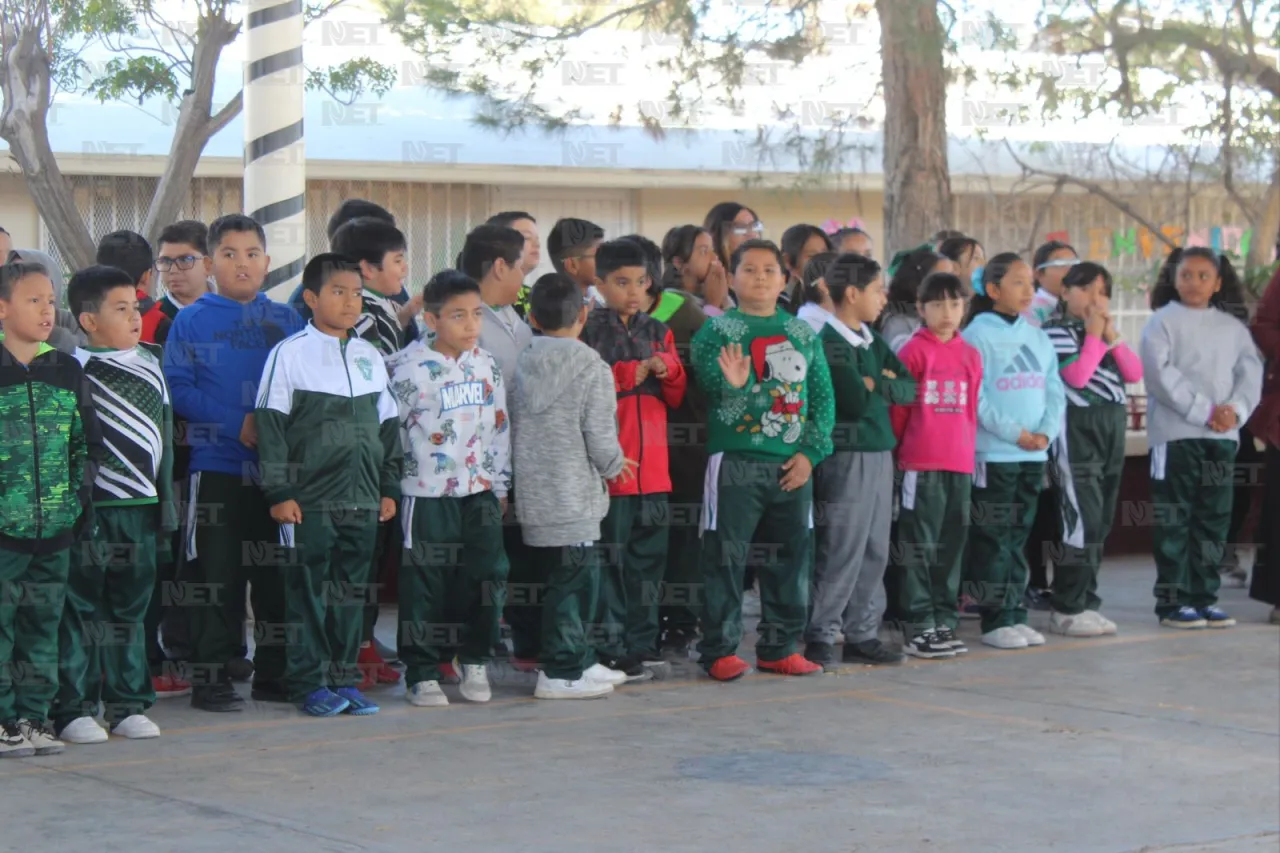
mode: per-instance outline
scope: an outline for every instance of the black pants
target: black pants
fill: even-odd
[[[1238,558],[1235,554],[1238,544],[1248,538],[1244,529],[1247,517],[1260,488],[1258,479],[1254,472],[1264,466],[1265,452],[1257,450],[1252,433],[1246,427],[1242,427],[1235,459],[1236,469],[1231,518],[1228,530],[1224,558],[1231,568],[1238,566]]]
[[[1249,597],[1280,608],[1280,531],[1276,530],[1280,522],[1280,448],[1268,445],[1264,453],[1265,465],[1263,471],[1263,502],[1259,536],[1249,592]]]

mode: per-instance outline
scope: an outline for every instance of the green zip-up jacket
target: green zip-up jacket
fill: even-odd
[[[831,317],[820,333],[835,392],[836,425],[832,436],[835,452],[880,452],[894,450],[896,443],[889,414],[891,405],[906,405],[915,401],[917,383],[882,337],[867,324],[855,332],[837,318]],[[869,376],[875,387],[868,390],[865,381]]]
[[[255,409],[262,488],[271,506],[293,499],[304,511],[378,510],[382,498],[399,499],[402,461],[398,407],[388,388],[388,374],[381,356],[372,344],[353,335],[343,340],[324,333],[311,325],[276,345],[268,355]]]
[[[0,334],[0,537],[0,549],[28,553],[52,553],[72,546],[75,536],[92,517],[91,492],[102,451],[102,437],[83,371],[76,358],[43,343],[29,365],[21,364],[4,345]]]

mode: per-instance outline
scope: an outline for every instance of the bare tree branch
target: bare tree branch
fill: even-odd
[[[1030,227],[1024,253],[1031,253],[1037,244],[1036,234],[1041,233],[1041,228],[1046,214],[1053,207],[1067,182],[1060,178],[1056,178],[1053,183],[1053,191],[1040,206]]]
[[[215,114],[211,117],[206,127],[206,139],[211,138],[219,132],[239,114],[243,106],[243,91],[239,91]]]

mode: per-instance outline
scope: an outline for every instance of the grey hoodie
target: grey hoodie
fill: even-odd
[[[58,306],[54,326],[48,343],[56,349],[73,356],[77,347],[87,345],[87,340],[81,331],[75,318],[69,310],[63,308],[65,282],[61,268],[49,254],[33,249],[18,249],[17,253],[23,262],[42,264],[48,272],[53,285],[55,302]]]
[[[532,344],[519,355],[511,396],[511,418],[513,437],[515,507],[525,544],[536,547],[560,547],[599,540],[600,522],[608,512],[609,499],[605,480],[614,478],[623,470],[624,456],[618,440],[616,392],[612,372],[596,351],[575,339],[546,336],[533,339]]]
[[[480,347],[490,353],[498,363],[507,387],[512,387],[518,357],[529,345],[533,338],[532,330],[519,316],[511,306],[505,306],[495,309],[486,305],[484,312],[479,342]]]

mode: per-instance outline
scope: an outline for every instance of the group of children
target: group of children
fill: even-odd
[[[121,231],[103,238],[97,264],[72,275],[66,301],[83,340],[72,356],[48,346],[59,308],[49,269],[15,256],[0,269],[0,403],[7,436],[0,448],[0,660],[0,757],[53,753],[73,744],[160,735],[146,713],[158,695],[185,695],[208,712],[243,708],[233,682],[251,677],[254,699],[293,703],[312,716],[376,714],[369,687],[400,679],[372,640],[384,554],[398,565],[397,649],[410,704],[447,706],[446,683],[472,703],[490,700],[489,666],[509,627],[513,666],[536,673],[538,699],[602,698],[624,683],[653,678],[698,635],[699,664],[714,680],[734,681],[752,668],[739,654],[744,589],[759,587],[757,670],[806,676],[844,662],[884,664],[965,653],[956,629],[962,582],[981,610],[983,644],[1014,650],[1046,641],[1026,623],[1027,541],[1044,485],[1053,483],[1062,547],[1055,550],[1050,630],[1077,638],[1116,632],[1100,610],[1096,576],[1118,496],[1126,423],[1125,385],[1146,378],[1156,527],[1157,613],[1164,625],[1187,628],[1233,624],[1216,603],[1217,562],[1230,510],[1230,480],[1208,472],[1233,458],[1239,428],[1259,402],[1262,363],[1244,325],[1230,313],[1221,259],[1205,249],[1180,249],[1162,280],[1138,356],[1120,340],[1110,309],[1111,275],[1058,242],[1040,248],[1032,265],[953,232],[894,258],[887,283],[866,233],[793,226],[775,246],[747,207],[718,204],[707,225],[673,228],[660,247],[637,234],[613,239],[587,220],[557,221],[546,244],[556,270],[523,287],[543,251],[536,221],[527,212],[503,212],[469,233],[456,265],[408,293],[405,239],[387,210],[353,199],[330,220],[331,251],[311,258],[288,305],[260,292],[270,263],[262,227],[241,214],[165,228],[156,255],[141,236]],[[180,671],[158,660],[160,620],[179,615],[188,645]],[[878,639],[885,615],[903,627],[903,652]],[[246,660],[245,617],[252,607],[254,659]]]

